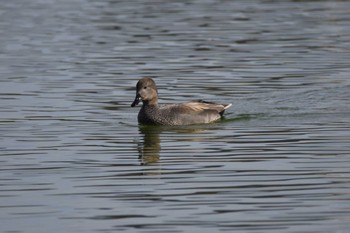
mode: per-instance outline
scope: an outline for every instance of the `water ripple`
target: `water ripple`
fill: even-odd
[[[166,2],[138,0],[134,1],[31,1],[25,3],[15,0],[3,2],[0,12],[0,75],[0,152],[1,172],[0,216],[2,232],[113,232],[117,231],[146,232],[335,232],[348,233],[350,219],[349,172],[350,131],[349,58],[349,3],[345,1],[196,1]],[[137,124],[137,109],[129,107],[134,97],[136,81],[143,76],[152,76],[157,82],[161,103],[174,103],[195,99],[233,103],[222,121],[214,124],[180,127],[144,127]]]

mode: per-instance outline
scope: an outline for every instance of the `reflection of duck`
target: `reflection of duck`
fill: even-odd
[[[148,165],[156,163],[160,160],[161,144],[160,136],[162,132],[180,134],[192,134],[196,136],[194,136],[177,139],[179,142],[184,140],[189,141],[200,141],[201,137],[195,134],[200,134],[208,130],[213,129],[217,129],[215,125],[202,125],[182,126],[178,126],[174,127],[170,126],[157,126],[143,125],[139,125],[139,131],[143,138],[143,143],[140,143],[138,148],[139,154],[139,158],[141,161],[142,165]]]
[[[155,163],[159,161],[160,155],[161,146],[160,143],[160,139],[159,135],[161,131],[160,127],[154,127],[140,126],[139,129],[140,133],[143,134],[144,138],[143,143],[144,144],[139,147],[139,158],[142,162],[142,164],[146,164]]]
[[[136,87],[136,96],[134,101],[131,106],[133,107],[138,104],[141,98],[143,105],[138,115],[138,121],[143,124],[164,125],[183,125],[198,124],[209,123],[220,119],[224,113],[225,110],[231,106],[231,104],[218,104],[199,100],[180,104],[176,104],[158,105],[158,94],[156,85],[152,78],[145,77],[139,80]]]

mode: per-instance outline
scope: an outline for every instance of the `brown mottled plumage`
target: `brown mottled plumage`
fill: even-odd
[[[134,101],[131,106],[132,108],[139,103],[141,98],[143,105],[138,115],[138,122],[142,124],[167,125],[184,125],[208,123],[213,122],[221,118],[225,110],[231,106],[231,104],[218,104],[200,100],[179,104],[174,104],[158,105],[158,91],[155,82],[150,77],[144,77],[137,82],[136,89],[136,96]]]

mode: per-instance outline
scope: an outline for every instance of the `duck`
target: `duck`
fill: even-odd
[[[158,104],[158,90],[155,81],[150,77],[143,77],[136,83],[136,95],[135,99],[131,105],[131,107],[135,107],[141,100],[143,104],[138,114],[138,120],[139,124],[150,125],[178,126],[183,125],[205,124],[214,122],[219,120],[223,117],[224,111],[233,105],[231,104],[220,104],[199,100],[195,100],[183,103],[175,104]]]

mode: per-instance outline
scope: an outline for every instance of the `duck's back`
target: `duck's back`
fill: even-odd
[[[187,103],[179,104],[173,104],[150,106],[143,106],[140,111],[138,118],[139,122],[143,124],[170,125],[183,125],[200,124],[213,122],[220,119],[225,110],[232,105],[217,104],[208,102],[200,101],[192,101]]]

